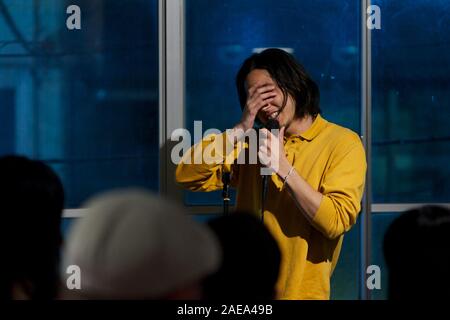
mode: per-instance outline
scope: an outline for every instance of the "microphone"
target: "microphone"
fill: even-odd
[[[264,209],[265,199],[267,194],[268,176],[269,175],[263,175],[262,178],[262,189],[261,208],[261,218],[263,222],[264,220]],[[279,122],[275,119],[269,119],[265,126],[266,129],[270,131],[273,130],[278,129],[279,131],[280,127]]]

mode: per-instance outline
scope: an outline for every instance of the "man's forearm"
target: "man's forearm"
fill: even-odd
[[[322,201],[323,195],[319,192],[315,190],[310,186],[308,182],[299,175],[294,168],[291,173],[287,179],[285,186],[288,189],[296,204],[311,222],[314,218],[319,208]],[[289,166],[289,170],[280,170],[279,174],[283,180],[284,179],[292,166]]]

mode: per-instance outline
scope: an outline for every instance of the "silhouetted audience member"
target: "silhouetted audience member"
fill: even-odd
[[[61,297],[67,299],[202,299],[201,283],[204,277],[217,270],[221,257],[220,246],[214,235],[207,227],[196,222],[183,212],[182,208],[162,199],[147,191],[136,189],[111,191],[95,197],[85,205],[88,213],[72,227],[66,242],[63,259],[62,278],[68,278],[64,271],[70,265],[77,265],[81,271],[81,290],[67,290]]]
[[[228,216],[224,216],[208,221],[208,225],[214,232],[221,243],[223,255],[223,261],[219,270],[205,280],[204,287],[205,299],[213,301],[223,300],[242,299],[270,300],[276,297],[275,285],[278,278],[281,258],[281,254],[277,243],[270,233],[259,219],[247,213],[238,212]]]
[[[450,210],[436,206],[425,206],[404,213],[392,223],[385,235],[384,242],[384,252],[389,274],[388,299],[435,299],[450,298]]]
[[[1,219],[0,242],[2,257],[0,265],[0,290],[1,299],[53,299],[56,295],[59,276],[59,254],[61,242],[60,224],[64,201],[63,187],[60,180],[51,168],[41,162],[17,156],[0,157],[0,203]]]

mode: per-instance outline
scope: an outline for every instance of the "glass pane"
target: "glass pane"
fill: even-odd
[[[331,281],[331,300],[355,300],[359,298],[360,271],[361,253],[360,249],[361,239],[361,219],[359,218],[356,223],[349,232],[345,234],[339,260],[333,274]]]
[[[10,0],[4,2],[7,13],[0,14],[0,100],[0,155],[15,153],[46,161],[60,173],[67,192],[66,207],[78,207],[82,201],[92,194],[109,188],[136,185],[156,189],[158,185],[158,20],[158,0],[107,1],[103,0],[81,0],[76,2],[81,10],[81,30],[68,30],[66,9],[73,2],[62,0]],[[4,18],[8,13],[11,19]]]
[[[375,289],[371,291],[372,299],[376,300],[380,300],[387,299],[388,287],[388,271],[385,262],[383,250],[383,246],[384,236],[387,230],[391,224],[395,219],[401,215],[401,213],[376,213],[372,215],[372,237],[371,241],[372,245],[372,249],[371,264],[379,266],[381,271],[381,290],[377,290]]]
[[[235,86],[235,76],[242,63],[257,48],[276,47],[289,48],[318,84],[321,91],[321,106],[324,118],[360,132],[360,12],[359,1],[350,0],[346,1],[324,0],[309,1],[287,0],[229,0],[221,1],[199,0],[186,0],[186,127],[193,131],[193,121],[203,120],[203,131],[209,128],[216,128],[222,130],[233,127],[240,119],[241,112]],[[220,194],[204,194],[200,196],[193,196],[187,193],[186,200],[188,204],[220,204]]]
[[[191,216],[194,220],[200,223],[207,223],[208,221],[219,217],[222,216],[222,213],[216,214],[218,213],[213,213],[209,214],[196,214]]]
[[[382,29],[372,31],[373,50],[372,54],[373,96],[373,202],[447,202],[450,197],[450,184],[446,183],[450,177],[450,116],[450,95],[448,90],[450,83],[450,57],[449,53],[450,39],[450,7],[447,1],[431,1],[427,0],[405,1],[376,0],[371,2],[380,6],[382,15]]]

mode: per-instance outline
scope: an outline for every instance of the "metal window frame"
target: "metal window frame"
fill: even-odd
[[[167,46],[161,49],[161,80],[160,87],[163,88],[161,92],[160,111],[162,116],[160,125],[162,136],[160,141],[162,149],[161,174],[161,193],[169,195],[182,203],[183,197],[182,192],[176,185],[173,178],[173,169],[170,173],[169,150],[164,149],[164,143],[170,135],[171,130],[184,127],[184,114],[185,110],[184,91],[184,54],[185,50],[184,33],[184,0],[160,0],[160,5],[166,9],[160,11],[160,20],[167,22],[160,25],[160,34],[165,41],[161,42]],[[362,203],[361,227],[360,270],[359,299],[370,299],[370,291],[366,286],[366,271],[371,262],[371,222],[373,213],[384,212],[401,212],[414,207],[423,205],[426,203],[402,204],[372,204],[372,163],[371,158],[372,148],[371,144],[372,138],[372,87],[371,80],[372,74],[371,33],[366,24],[367,14],[367,9],[371,4],[371,0],[361,0],[360,24],[361,30],[361,125],[362,139],[366,153],[367,161],[367,171],[365,193]],[[222,211],[222,206],[188,206],[187,211],[192,214],[202,214]],[[169,69],[166,61],[175,61],[179,63],[179,71],[175,68]],[[168,96],[166,92],[177,93],[180,99]],[[183,82],[174,81],[178,77]],[[449,207],[450,204],[438,204]],[[173,106],[178,105],[180,110]],[[171,103],[170,99],[176,100]]]
[[[390,204],[371,204],[371,212],[375,214],[392,213],[399,213],[415,208],[425,205],[435,205],[445,207],[450,209],[450,203],[394,203]],[[196,207],[186,207],[188,214],[206,214],[217,213],[222,211],[222,206],[200,206]],[[83,217],[86,213],[86,209],[82,208],[78,208],[76,209],[65,209],[63,216],[65,218],[78,218]]]
[[[359,286],[359,298],[363,300],[369,300],[371,293],[366,284],[366,272],[367,268],[371,263],[371,227],[372,205],[371,172],[372,168],[371,155],[371,136],[372,132],[371,127],[372,100],[371,71],[371,33],[366,24],[366,13],[367,9],[370,4],[370,0],[361,0],[361,15],[360,19],[361,27],[361,125],[362,139],[366,154],[367,168],[365,190],[362,202],[360,240],[360,268],[359,273],[360,277]]]
[[[159,92],[160,96],[159,103],[160,135],[159,139],[160,147],[160,194],[169,197],[178,202],[183,203],[183,192],[176,184],[174,175],[175,171],[175,164],[172,163],[170,155],[173,143],[170,139],[172,132],[176,129],[184,127],[185,99],[184,88],[185,90],[185,73],[184,48],[185,44],[184,35],[185,30],[184,23],[184,0],[159,0]]]

